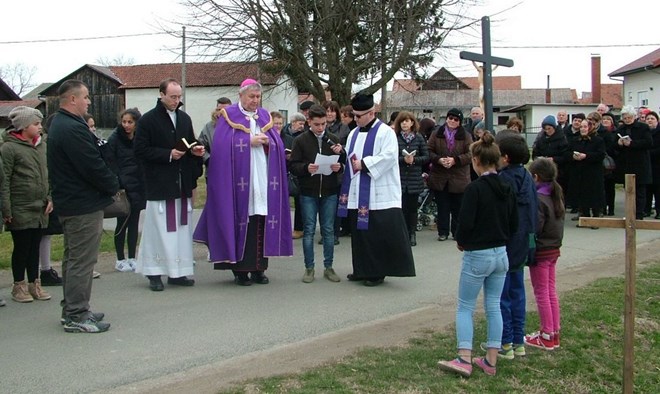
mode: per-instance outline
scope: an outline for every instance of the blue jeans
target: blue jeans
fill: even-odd
[[[487,321],[487,348],[501,348],[502,316],[500,310],[500,297],[508,268],[508,260],[505,246],[482,250],[465,251],[462,262],[458,293],[458,306],[456,314],[456,330],[458,349],[465,349],[472,350],[473,334],[473,316],[478,295],[483,285],[484,291],[484,304]]]
[[[516,344],[522,344],[525,334],[526,301],[524,283],[524,268],[516,271],[508,272],[506,278],[502,292],[501,297],[500,305],[503,322],[502,343],[505,344],[511,343]]]
[[[316,228],[316,219],[318,214],[323,244],[324,266],[327,268],[332,267],[334,254],[334,223],[336,214],[337,202],[337,195],[333,194],[321,197],[315,197],[300,195],[301,210],[303,225],[303,239],[302,241],[305,267],[309,269],[314,268],[314,236]]]

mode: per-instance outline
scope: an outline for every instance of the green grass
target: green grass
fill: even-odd
[[[13,244],[10,232],[6,231],[0,234],[0,269],[11,269],[11,255],[13,248]],[[63,256],[63,235],[53,235],[51,242],[51,261],[61,261]],[[114,242],[113,237],[114,235],[112,230],[106,230],[102,236],[100,248],[100,252],[114,252]]]
[[[301,373],[247,382],[223,393],[480,393],[614,393],[622,391],[623,339],[623,315],[624,287],[622,278],[601,279],[585,288],[570,292],[561,297],[562,317],[562,348],[551,352],[528,348],[526,357],[499,361],[497,377],[489,377],[476,367],[469,380],[437,369],[436,361],[451,358],[456,354],[454,328],[413,339],[404,348],[366,349],[340,361]],[[660,338],[660,263],[656,262],[638,273],[635,338],[635,393],[656,393],[660,391],[660,354],[657,349]],[[485,322],[480,318],[475,327],[475,343],[485,337]],[[529,313],[527,321],[528,333],[539,325],[537,313]],[[528,296],[533,297],[529,288]]]

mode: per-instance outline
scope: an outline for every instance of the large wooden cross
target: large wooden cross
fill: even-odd
[[[490,27],[490,22],[489,17],[485,16],[481,18],[482,36],[482,48],[483,54],[474,53],[474,52],[461,51],[459,55],[461,59],[482,63],[481,69],[479,70],[480,74],[483,72],[483,83],[480,89],[483,89],[483,104],[484,118],[486,130],[493,132],[493,113],[492,82],[492,65],[498,66],[513,67],[513,60],[509,59],[492,56],[491,50]]]
[[[623,375],[623,394],[633,394],[634,372],[633,364],[634,360],[634,319],[636,260],[636,230],[660,230],[660,221],[652,221],[636,220],[635,181],[635,175],[625,174],[625,218],[596,218],[580,217],[578,226],[594,227],[625,228],[625,289],[624,312],[624,352]]]

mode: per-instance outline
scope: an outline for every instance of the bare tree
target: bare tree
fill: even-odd
[[[134,59],[130,57],[128,58],[124,58],[124,55],[120,54],[113,58],[103,57],[97,58],[96,61],[99,65],[106,66],[129,66],[135,63]]]
[[[17,63],[11,64],[0,66],[0,78],[19,96],[21,96],[34,88],[37,84],[33,82],[33,78],[37,71],[37,67],[30,67],[22,63]]]
[[[325,85],[330,91],[333,98],[341,104],[348,103],[354,85],[366,85],[365,92],[374,93],[401,71],[414,78],[418,76],[417,71],[430,65],[449,33],[470,26],[475,20],[462,18],[466,6],[479,0],[324,0],[182,0],[189,14],[185,22],[188,47],[186,55],[212,61],[221,59],[259,63],[263,72],[287,74],[299,89],[309,92],[320,101],[325,101]],[[178,29],[166,28],[170,33]]]

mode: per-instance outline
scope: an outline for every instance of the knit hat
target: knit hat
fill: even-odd
[[[16,130],[20,131],[26,128],[33,123],[42,121],[43,117],[42,113],[38,110],[29,107],[23,106],[18,106],[11,110],[9,114],[9,119]]]
[[[453,108],[449,110],[447,114],[447,117],[452,116],[458,117],[461,123],[463,122],[463,112],[456,108]]]
[[[557,127],[556,119],[553,115],[549,115],[545,117],[542,122],[541,127],[542,128],[547,125],[549,125],[556,129]]]

